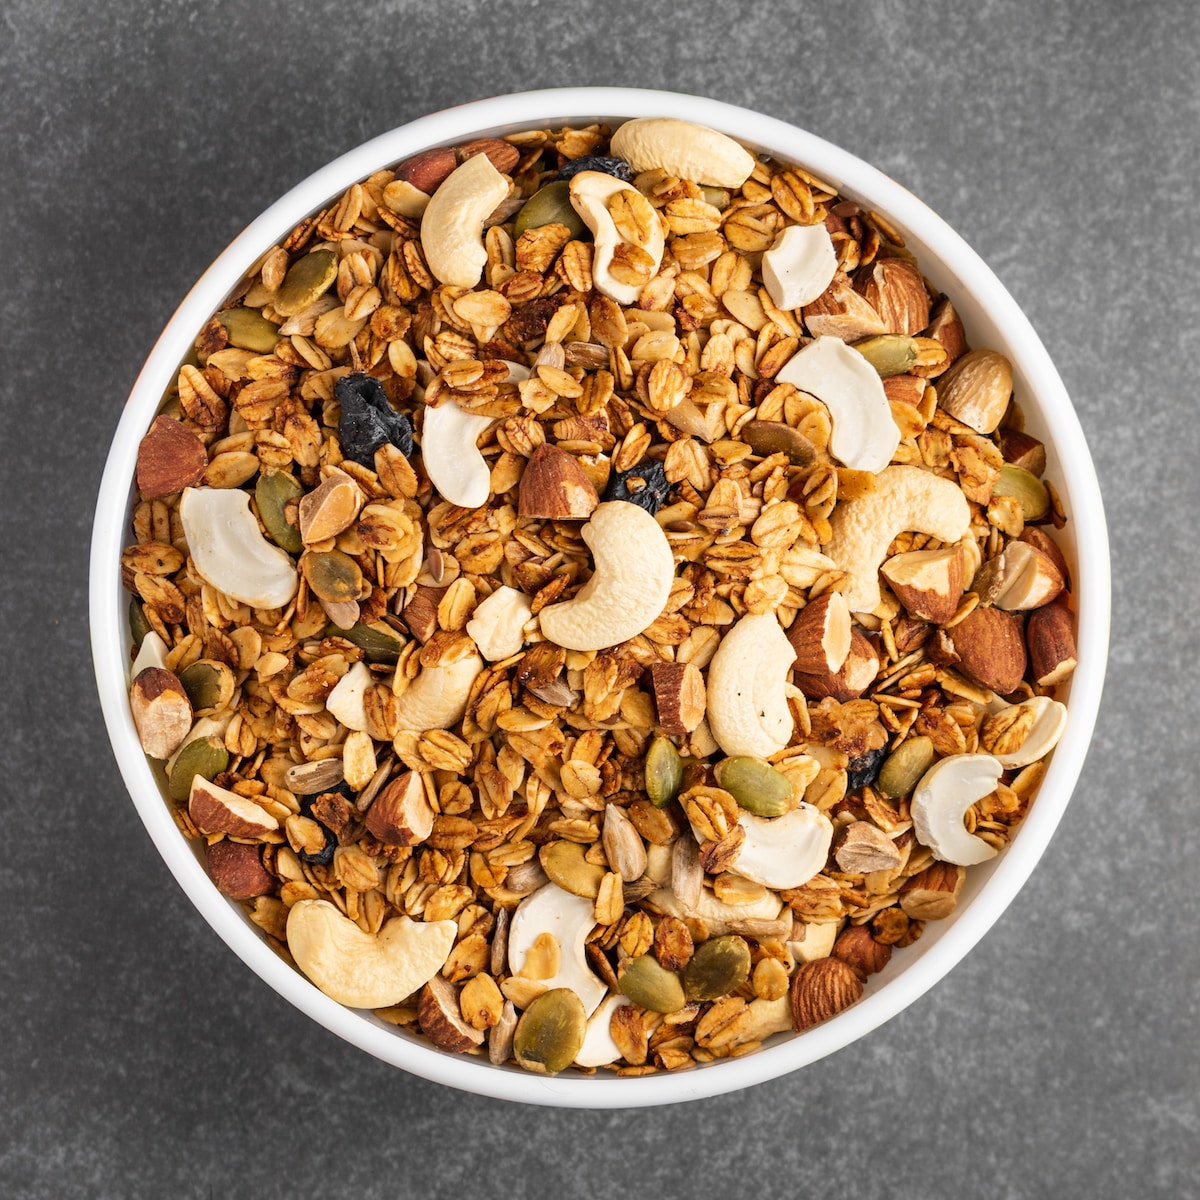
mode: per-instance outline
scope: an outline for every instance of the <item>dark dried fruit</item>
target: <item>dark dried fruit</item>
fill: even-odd
[[[605,156],[584,156],[569,161],[560,168],[557,178],[561,180],[567,180],[584,171],[596,171],[611,175],[627,183],[633,183],[633,173],[629,163],[622,158]]]
[[[374,469],[374,452],[387,443],[394,445],[409,459],[413,452],[413,428],[408,417],[392,409],[380,380],[360,372],[343,377],[335,384],[335,395],[341,407],[339,433],[344,456],[360,465]]]
[[[874,784],[887,756],[887,749],[885,747],[875,750],[871,750],[857,757],[850,759],[847,766],[847,788],[852,789]]]
[[[666,503],[671,485],[666,479],[664,463],[654,459],[649,459],[626,471],[615,474],[610,481],[604,495],[606,501],[621,500],[637,504],[653,516]]]
[[[296,852],[301,861],[312,865],[327,866],[332,862],[338,842],[336,836],[321,819],[322,810],[318,803],[325,795],[332,794],[340,795],[353,805],[355,794],[345,782],[320,795],[299,796],[300,811],[302,815],[312,820],[322,828],[325,836],[325,844],[319,852],[311,853],[302,849]]]

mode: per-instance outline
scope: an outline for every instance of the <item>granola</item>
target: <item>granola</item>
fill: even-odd
[[[456,1051],[541,1071],[667,1072],[753,1051],[775,1032],[805,1029],[852,1005],[891,956],[952,911],[968,865],[1003,850],[1028,808],[1066,714],[1052,694],[1075,666],[1066,564],[1051,532],[1066,521],[1039,442],[1023,430],[1009,363],[993,349],[970,348],[952,301],[927,282],[899,232],[798,165],[750,154],[728,137],[682,121],[528,131],[430,151],[359,181],[265,252],[206,325],[139,451],[133,543],[122,558],[134,645],[130,704],[146,752],[165,761],[175,821],[203,850],[216,887],[244,906],[267,940],[328,994]]]

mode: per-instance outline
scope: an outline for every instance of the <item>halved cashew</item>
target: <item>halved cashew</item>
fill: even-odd
[[[970,525],[970,508],[957,483],[915,466],[899,465],[887,468],[878,476],[875,491],[837,504],[832,519],[833,536],[823,550],[846,574],[846,585],[842,589],[852,612],[872,612],[880,603],[878,570],[893,539],[904,531],[920,531],[945,542],[956,542],[966,534]]]
[[[840,930],[840,921],[818,923],[812,922],[803,923],[800,927],[804,933],[802,939],[795,940],[789,938],[787,944],[789,950],[796,962],[805,962],[829,956]]]
[[[710,888],[704,886],[695,905],[685,904],[670,888],[662,887],[652,892],[648,898],[655,908],[665,914],[683,919],[698,918],[707,926],[710,936],[721,936],[732,931],[730,927],[749,921],[775,921],[784,907],[778,893],[765,890],[762,896],[746,904],[732,904],[717,898]]]
[[[742,1028],[739,1035],[746,1042],[763,1040],[772,1034],[792,1031],[793,1027],[790,997],[786,994],[776,999],[755,998],[747,1007],[749,1018],[748,1025]]]
[[[773,613],[745,614],[723,638],[709,667],[707,686],[707,718],[713,736],[726,755],[767,758],[786,746],[795,725],[788,704],[786,686],[795,652]]]
[[[632,185],[603,172],[581,171],[570,180],[570,198],[572,205],[593,234],[594,244],[592,267],[593,280],[597,289],[619,303],[629,305],[637,302],[645,285],[658,271],[663,255],[665,244],[662,222],[645,197]],[[628,193],[635,211],[642,210],[646,218],[639,240],[633,241],[622,236],[610,211],[614,198],[621,193]],[[612,268],[614,257],[621,245],[632,247],[651,261],[640,260],[647,268],[641,282],[630,282],[615,277]]]
[[[729,188],[740,188],[755,168],[755,157],[731,137],[710,128],[676,118],[639,118],[628,121],[616,130],[610,142],[611,153],[628,161],[635,173],[660,168],[668,173],[700,183]]]
[[[996,788],[1003,770],[996,756],[978,754],[961,754],[945,757],[929,768],[914,791],[911,803],[911,816],[918,839],[940,859],[957,865],[968,866],[985,861],[998,853],[994,846],[967,831],[963,820],[967,809]]]
[[[572,599],[546,607],[540,613],[540,627],[547,639],[569,650],[597,650],[612,646],[640,634],[660,615],[669,598],[674,572],[674,558],[669,542],[654,517],[637,505],[623,500],[598,504],[581,535],[593,554],[594,574]]]
[[[298,591],[297,565],[287,553],[264,538],[249,505],[249,494],[239,489],[185,488],[180,503],[179,514],[191,558],[196,571],[212,586],[231,598],[258,608],[271,609],[286,607]]]
[[[477,605],[471,618],[466,625],[466,631],[475,643],[485,660],[492,662],[498,662],[519,652],[525,641],[524,627],[532,617],[531,599],[516,589],[502,585]]]
[[[421,244],[430,272],[442,283],[470,289],[478,284],[487,261],[482,234],[484,221],[508,195],[509,181],[492,164],[485,154],[477,154],[467,159],[444,180],[430,198],[421,220]]]
[[[325,705],[327,711],[349,730],[360,731],[367,729],[368,721],[365,710],[365,698],[368,689],[375,680],[365,662],[358,662],[349,668],[326,698]]]
[[[424,411],[421,441],[422,456],[427,474],[444,499],[462,508],[478,508],[486,504],[490,495],[490,470],[477,445],[478,439],[493,422],[493,418],[467,412],[456,403],[449,400],[435,407],[426,407]]]
[[[1004,705],[998,712],[1016,717],[1024,710],[1032,715],[1032,723],[1025,734],[1023,741],[1007,754],[992,750],[993,755],[1005,770],[1025,767],[1044,757],[1056,746],[1066,728],[1068,711],[1065,705],[1045,695],[1033,697],[1016,705]]]
[[[286,928],[288,947],[298,967],[324,994],[349,1007],[374,1009],[396,1004],[421,988],[444,965],[457,935],[457,924],[453,919],[421,924],[403,915],[390,919],[374,937],[363,930],[329,901],[304,899],[291,906]]]
[[[628,997],[618,993],[610,995],[589,1018],[582,1046],[575,1058],[575,1064],[582,1067],[597,1067],[612,1064],[624,1056],[611,1034],[612,1017],[617,1008],[631,1003]]]
[[[597,1008],[607,993],[607,987],[589,968],[585,949],[586,941],[595,926],[593,901],[570,894],[553,883],[548,883],[521,901],[512,916],[508,938],[509,967],[513,974],[519,974],[529,953],[540,935],[549,934],[557,941],[560,950],[558,971],[551,977],[540,981],[549,990],[562,987],[572,990],[581,1000],[589,1017]]]
[[[797,352],[778,373],[776,378],[816,397],[829,409],[832,425],[829,447],[834,457],[851,469],[880,472],[888,465],[899,444],[900,432],[893,418],[882,380],[876,370],[863,355],[838,338],[825,336],[817,338]]]
[[[807,803],[803,803],[780,817],[766,818],[743,812],[739,817],[739,823],[746,831],[745,841],[729,871],[770,888],[785,889],[803,886],[825,867],[833,835],[833,825],[822,812]]]
[[[825,292],[837,271],[837,255],[828,231],[823,224],[805,226],[789,226],[778,235],[770,248],[763,253],[761,263],[763,281],[775,306],[784,310],[796,309],[811,303]]]
[[[448,729],[462,719],[474,680],[483,669],[483,661],[476,653],[455,662],[424,667],[399,697],[396,712],[397,727],[402,730],[423,732],[435,729]]]

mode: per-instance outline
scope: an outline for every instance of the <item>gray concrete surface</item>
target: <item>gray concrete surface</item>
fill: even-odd
[[[567,1196],[1150,1197],[1200,1196],[1200,1034],[1194,871],[1200,851],[1196,800],[1198,435],[1200,9],[1190,0],[1134,5],[1115,0],[726,4],[554,3],[127,0],[7,0],[0,15],[0,547],[0,636],[9,686],[0,693],[0,1096],[0,1193],[7,1197]],[[94,495],[123,400],[160,327],[209,260],[272,199],[336,154],[393,125],[459,101],[526,88],[584,83],[644,85],[694,92],[779,114],[865,157],[922,196],[978,249],[1029,313],[1072,393],[1101,473],[1114,550],[1114,645],[1103,708],[1085,775],[1049,851],[1020,896],[978,948],[931,993],[886,1026],[828,1060],[753,1090],[675,1108],[604,1113],[539,1110],[462,1095],[385,1067],[293,1012],[224,948],[173,884],[127,800],[99,719],[88,648],[86,562]]]

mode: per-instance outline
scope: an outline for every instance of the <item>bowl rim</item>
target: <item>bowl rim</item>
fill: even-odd
[[[991,269],[948,224],[900,184],[848,151],[778,118],[710,98],[662,90],[581,86],[528,91],[474,101],[423,116],[363,142],[298,182],[236,236],[193,285],[157,339],[131,390],[111,443],[97,499],[89,565],[89,613],[95,677],[108,736],[130,798],[161,857],[201,916],[250,969],[288,1002],[338,1036],[378,1058],[418,1076],[475,1094],[526,1103],[585,1108],[637,1107],[711,1097],[784,1076],[849,1044],[895,1016],[945,976],[992,927],[1026,881],[1057,828],[1081,771],[1098,713],[1106,665],[1110,618],[1110,560],[1100,488],[1082,428],[1061,379],[1032,325]],[[678,117],[723,130],[749,145],[804,164],[847,195],[865,197],[907,236],[930,247],[940,263],[939,286],[968,293],[997,324],[1038,399],[1040,416],[1053,432],[1054,478],[1070,501],[1080,662],[1070,685],[1069,721],[1034,803],[1008,849],[992,861],[958,912],[915,944],[858,1003],[824,1024],[753,1053],[681,1072],[626,1078],[611,1075],[543,1077],[469,1056],[447,1054],[365,1013],[338,1005],[275,954],[238,907],[219,894],[164,803],[160,780],[141,750],[129,715],[127,597],[120,585],[119,555],[127,543],[137,445],[199,329],[259,255],[303,218],[355,181],[427,147],[524,129],[642,116]]]

